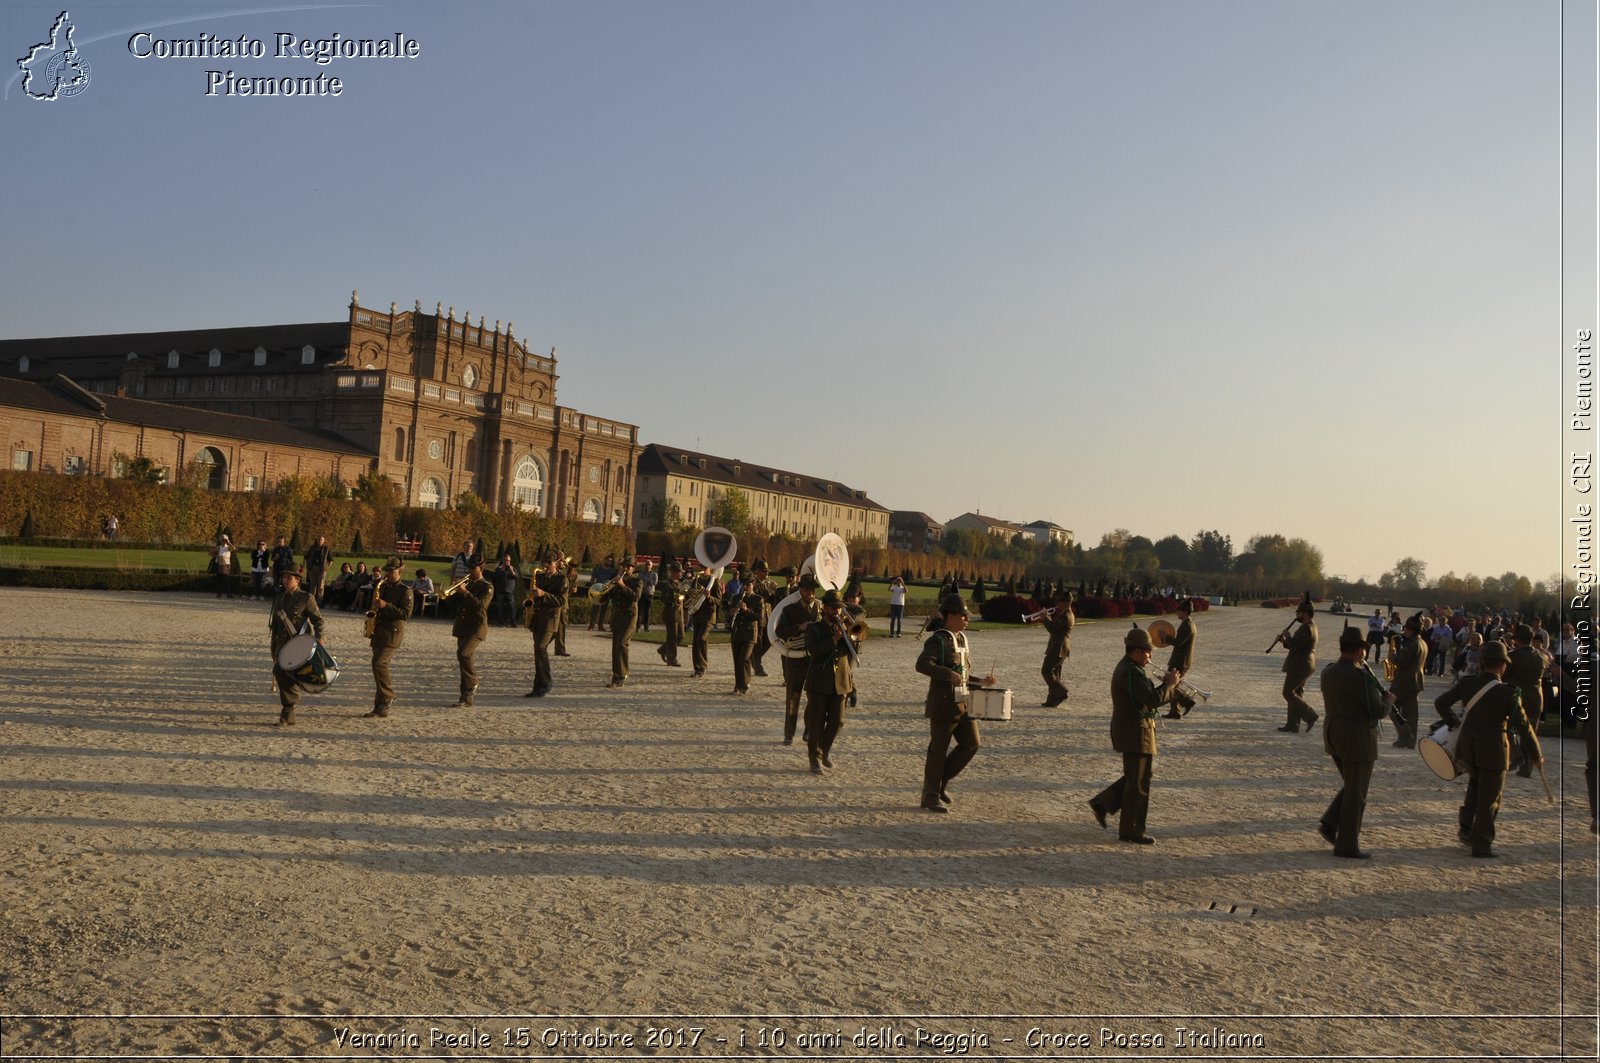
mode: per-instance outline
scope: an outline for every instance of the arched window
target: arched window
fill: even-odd
[[[227,476],[226,459],[218,449],[213,447],[205,447],[196,455],[195,462],[205,470],[205,478],[202,486],[211,490],[226,490]]]
[[[418,499],[419,506],[426,508],[439,509],[441,504],[442,486],[438,480],[430,477],[423,480],[419,488]]]
[[[542,513],[544,501],[544,490],[545,478],[543,468],[536,459],[529,455],[521,458],[515,466],[512,493],[512,503],[515,508],[536,513]]]
[[[393,457],[395,461],[402,462],[406,461],[406,430],[402,427],[396,427],[394,435],[394,452]]]
[[[590,522],[599,522],[601,513],[599,501],[591,498],[584,503],[581,516],[582,520]]]
[[[613,508],[611,519],[611,524],[621,526],[624,522],[624,513],[622,508],[619,506]]]

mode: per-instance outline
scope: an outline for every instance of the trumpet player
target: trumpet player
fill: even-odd
[[[542,697],[549,693],[553,684],[550,660],[550,646],[555,637],[560,617],[567,600],[567,579],[561,568],[561,559],[558,553],[546,557],[540,571],[534,576],[527,599],[523,604],[528,614],[527,623],[533,637],[535,649],[535,678],[532,688],[525,697]]]
[[[799,576],[797,583],[799,599],[784,608],[777,621],[775,633],[781,645],[785,691],[784,745],[792,745],[799,719],[801,700],[809,667],[809,656],[806,650],[806,633],[808,625],[821,617],[822,609],[815,599],[819,581],[810,572]]]
[[[1056,707],[1069,698],[1069,690],[1061,679],[1064,663],[1071,653],[1070,640],[1075,618],[1071,603],[1071,592],[1065,588],[1055,591],[1053,606],[1040,618],[1048,634],[1041,672],[1047,687],[1047,696],[1041,707]]]
[[[413,602],[413,589],[402,580],[403,563],[398,556],[391,556],[382,567],[382,577],[374,592],[371,612],[367,614],[375,689],[373,709],[364,715],[369,718],[383,718],[389,715],[395,700],[390,664],[403,639],[406,623],[411,614]]]
[[[1156,744],[1157,706],[1171,701],[1179,678],[1170,669],[1157,685],[1146,672],[1154,649],[1147,631],[1135,626],[1124,636],[1125,654],[1114,670],[1111,682],[1112,712],[1110,729],[1113,749],[1122,756],[1123,775],[1088,802],[1098,824],[1105,829],[1108,815],[1119,814],[1119,840],[1148,846],[1155,840],[1145,833]]]
[[[662,602],[662,623],[664,639],[657,652],[665,664],[674,667],[681,667],[678,658],[678,651],[681,644],[684,620],[683,611],[684,590],[681,581],[682,565],[674,560],[668,566],[663,576],[658,582],[657,592]]]
[[[1167,667],[1181,678],[1192,670],[1196,627],[1192,619],[1193,605],[1191,599],[1185,598],[1179,602],[1178,611],[1180,620],[1174,635]],[[1185,693],[1184,685],[1180,684],[1174,696],[1173,703],[1166,716],[1174,719],[1181,718],[1195,707],[1195,701]]]
[[[1335,856],[1363,860],[1372,854],[1359,849],[1359,834],[1373,768],[1377,756],[1376,729],[1385,712],[1385,702],[1392,704],[1395,696],[1383,692],[1377,679],[1365,665],[1367,643],[1359,627],[1342,630],[1339,641],[1340,658],[1322,671],[1319,681],[1326,717],[1323,731],[1325,748],[1341,778],[1342,786],[1322,816],[1317,831],[1334,849]]]
[[[484,577],[484,560],[480,554],[474,553],[466,558],[466,575],[446,592],[446,596],[454,598],[458,603],[452,632],[457,644],[456,654],[460,678],[459,699],[451,708],[472,707],[480,680],[475,668],[475,654],[488,633],[488,611],[494,595],[493,587]]]
[[[832,768],[830,752],[838,732],[842,727],[845,697],[854,691],[852,654],[847,645],[850,637],[846,629],[841,594],[830,588],[821,598],[821,617],[807,625],[805,637],[807,674],[805,680],[806,702],[806,734],[811,774],[822,774],[825,768]]]
[[[637,606],[640,594],[640,584],[634,573],[635,567],[631,558],[624,557],[617,566],[609,589],[602,600],[607,611],[612,640],[612,677],[607,688],[622,687],[629,674],[629,651],[633,632],[637,618]]]
[[[1287,708],[1287,723],[1277,730],[1288,733],[1299,733],[1301,721],[1305,722],[1308,733],[1318,720],[1318,716],[1304,699],[1305,688],[1310,678],[1315,672],[1315,650],[1317,638],[1313,603],[1307,598],[1299,603],[1296,610],[1296,620],[1301,626],[1291,636],[1287,627],[1275,641],[1286,645],[1287,655],[1282,671],[1285,675],[1282,692]]]

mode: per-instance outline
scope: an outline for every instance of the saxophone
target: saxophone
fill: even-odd
[[[371,609],[366,612],[364,626],[363,637],[370,639],[375,635],[377,623],[377,614],[376,609]]]

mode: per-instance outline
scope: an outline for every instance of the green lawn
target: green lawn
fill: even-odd
[[[167,549],[135,548],[131,549],[54,547],[8,545],[0,547],[0,567],[61,567],[154,572],[205,573],[211,557],[200,549]],[[338,557],[330,577],[337,573],[339,563],[365,560],[369,568],[381,566],[387,554],[356,558]],[[235,554],[235,563],[240,573],[248,574],[250,565],[249,551]],[[449,563],[434,563],[434,571],[448,574]],[[413,575],[417,566],[408,560],[407,575]]]

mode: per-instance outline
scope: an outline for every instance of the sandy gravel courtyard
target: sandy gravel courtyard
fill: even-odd
[[[1471,860],[1454,835],[1461,790],[1382,737],[1363,839],[1373,861],[1337,861],[1312,828],[1338,784],[1320,734],[1282,735],[1281,652],[1262,653],[1290,616],[1256,607],[1201,612],[1195,682],[1216,695],[1183,721],[1161,720],[1148,847],[1124,845],[1094,823],[1084,802],[1121,771],[1108,740],[1109,680],[1126,622],[1081,623],[1067,668],[1068,703],[1043,710],[1039,629],[974,633],[974,661],[1015,691],[1016,720],[983,725],[984,749],[953,788],[954,814],[934,817],[916,807],[926,733],[914,638],[872,637],[830,773],[811,776],[802,746],[782,746],[779,670],[734,699],[727,647],[713,647],[712,674],[698,681],[636,644],[629,685],[608,691],[610,641],[578,631],[548,699],[525,699],[533,668],[528,632],[496,627],[478,658],[485,681],[476,708],[454,711],[455,665],[447,621],[413,621],[395,665],[400,702],[389,720],[363,719],[373,688],[358,616],[331,615],[328,642],[345,671],[328,692],[303,699],[297,727],[274,730],[264,604],[188,596],[5,590],[0,622],[0,1056],[396,1057],[923,1058],[1591,1056],[1596,1052],[1596,852],[1583,793],[1583,743],[1547,740],[1550,806],[1538,779],[1510,778],[1494,861]],[[1333,659],[1340,619],[1322,613],[1319,667]]]

